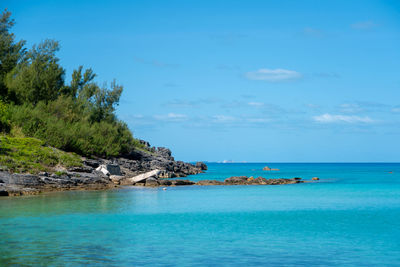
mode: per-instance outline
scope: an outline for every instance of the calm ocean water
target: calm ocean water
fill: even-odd
[[[267,164],[210,164],[207,173],[189,178],[194,180],[205,179],[222,179],[235,175],[274,177],[301,177],[305,180],[315,176],[321,177],[320,183],[313,183],[277,186],[195,186],[170,188],[166,190],[145,188],[130,188],[97,192],[64,192],[35,196],[0,199],[0,265],[31,265],[68,266],[83,265],[129,266],[333,266],[400,266],[400,164],[302,164],[277,163],[268,165],[273,168],[279,168],[280,172],[267,172],[260,170]]]

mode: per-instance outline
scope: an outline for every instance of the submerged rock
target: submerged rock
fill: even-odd
[[[208,185],[223,185],[224,183],[225,182],[214,180],[201,180],[197,182],[196,185],[203,185],[201,186]]]
[[[188,180],[171,180],[172,184],[170,185],[175,186],[190,185],[194,185],[195,183],[195,182]]]
[[[157,181],[159,180],[153,177],[149,177],[151,178],[147,178],[145,184],[145,186],[156,187],[160,185],[161,184]]]

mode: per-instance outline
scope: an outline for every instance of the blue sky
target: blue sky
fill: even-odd
[[[115,78],[125,89],[117,112],[119,118],[127,122],[136,137],[147,140],[153,145],[170,147],[176,159],[190,161],[198,160],[215,161],[229,160],[255,162],[399,162],[400,152],[400,1],[293,1],[217,1],[32,1],[8,0],[0,2],[0,7],[10,9],[17,23],[13,30],[18,37],[27,40],[29,46],[47,38],[55,39],[61,42],[62,49],[58,54],[69,78],[73,69],[80,65],[93,68],[98,75],[97,81],[102,84]]]

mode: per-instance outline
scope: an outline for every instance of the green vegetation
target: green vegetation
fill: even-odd
[[[5,10],[0,16],[0,132],[7,133],[18,132],[24,136],[37,138],[43,140],[49,145],[66,151],[73,152],[86,156],[112,157],[127,153],[134,148],[145,148],[135,139],[125,123],[116,118],[115,109],[119,102],[123,88],[114,81],[107,86],[100,87],[94,80],[97,75],[90,69],[84,70],[82,66],[73,71],[71,81],[68,85],[65,81],[65,71],[60,65],[56,53],[60,47],[58,42],[51,40],[46,40],[38,45],[34,45],[30,50],[25,48],[25,41],[16,41],[14,34],[9,31],[14,24],[9,11]]]
[[[33,174],[43,171],[52,171],[58,164],[65,167],[82,166],[81,157],[73,153],[64,152],[58,149],[46,146],[43,141],[33,138],[22,138],[0,137],[0,165],[2,168],[12,172],[29,172]]]

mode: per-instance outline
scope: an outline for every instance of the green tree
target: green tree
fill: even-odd
[[[71,82],[69,86],[65,86],[62,90],[62,94],[71,96],[75,99],[79,93],[87,86],[88,86],[93,83],[94,78],[96,77],[96,73],[93,73],[92,69],[87,69],[82,75],[83,66],[79,66],[79,68],[73,71]],[[91,91],[93,90],[88,90]]]
[[[20,41],[16,42],[14,34],[9,32],[15,23],[13,19],[11,19],[11,13],[5,9],[0,15],[0,98],[5,99],[9,97],[8,89],[5,83],[5,78],[7,74],[16,67],[18,63],[22,60],[25,54],[25,50],[24,46],[26,41]]]
[[[64,70],[58,63],[59,60],[55,54],[59,49],[59,43],[52,40],[46,40],[38,45],[34,45],[32,49],[27,52],[22,62],[17,65],[6,77],[6,84],[10,91],[16,95],[17,101],[19,103],[31,103],[35,104],[42,100],[47,101],[55,100],[61,93],[64,87]]]

